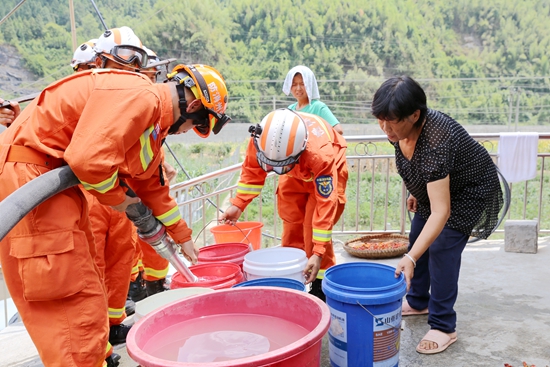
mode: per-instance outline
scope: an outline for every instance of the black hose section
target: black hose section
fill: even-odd
[[[39,176],[22,186],[0,202],[0,240],[4,238],[15,225],[27,214],[34,208],[53,196],[80,183],[69,166],[62,166]]]
[[[152,210],[146,206],[141,202],[129,205],[126,209],[126,215],[134,224],[137,227],[138,233],[147,234],[156,229],[158,220],[152,215]],[[121,181],[120,184],[127,188],[126,195],[132,197],[137,197],[136,193],[128,186],[125,182]]]

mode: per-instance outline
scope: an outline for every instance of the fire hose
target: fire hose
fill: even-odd
[[[4,238],[9,232],[24,216],[41,203],[64,190],[79,184],[79,181],[69,166],[64,166],[48,172],[30,181],[12,193],[0,203],[0,240]],[[140,202],[127,206],[126,215],[136,225],[139,237],[152,246],[159,255],[169,261],[180,274],[189,282],[196,282],[197,278],[188,268],[181,258],[176,254],[176,245],[167,234],[164,225],[153,216],[151,209]],[[129,194],[134,194],[130,189]]]

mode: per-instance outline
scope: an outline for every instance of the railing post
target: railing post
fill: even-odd
[[[400,226],[400,232],[403,236],[405,233],[406,229],[405,227],[407,211],[406,203],[407,197],[407,190],[405,186],[404,181],[402,184],[401,205]]]

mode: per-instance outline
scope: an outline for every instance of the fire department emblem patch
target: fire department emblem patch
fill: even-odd
[[[318,192],[321,196],[326,198],[330,196],[333,190],[333,180],[332,176],[324,175],[325,176],[320,176],[315,180],[316,186]]]

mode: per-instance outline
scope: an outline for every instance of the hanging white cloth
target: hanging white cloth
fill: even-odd
[[[530,180],[536,176],[537,168],[537,163],[538,143],[539,137],[538,133],[530,133],[501,133],[498,149],[499,159],[499,168],[506,180],[510,183]]]
[[[314,99],[320,99],[320,93],[319,95],[318,85],[314,74],[312,70],[307,67],[302,65],[298,65],[293,68],[287,73],[283,86],[283,91],[286,95],[290,95],[291,91],[292,82],[295,74],[300,73],[302,76],[310,103]]]

